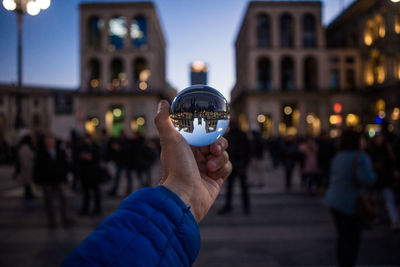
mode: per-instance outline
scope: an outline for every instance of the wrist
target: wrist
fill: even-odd
[[[191,206],[190,195],[190,194],[187,189],[183,188],[180,186],[178,186],[174,183],[170,181],[172,179],[167,179],[162,185],[164,186],[177,195],[187,206]]]

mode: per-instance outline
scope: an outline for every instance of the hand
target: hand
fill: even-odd
[[[182,136],[175,128],[172,123],[169,116],[169,105],[167,101],[163,100],[159,103],[157,115],[155,121],[159,134],[161,146],[162,179],[159,184],[165,186],[179,196],[191,209],[194,216],[198,222],[205,216],[215,200],[220,191],[222,184],[231,172],[232,168],[226,149],[228,145],[227,139],[221,137],[218,141],[211,145],[203,147],[191,147]]]

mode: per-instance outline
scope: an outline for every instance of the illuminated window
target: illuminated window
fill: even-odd
[[[368,46],[372,45],[373,41],[374,41],[373,30],[373,26],[374,24],[372,20],[368,20],[366,24],[366,26],[364,32],[364,43]]]
[[[330,75],[330,88],[334,90],[338,90],[340,87],[340,74],[338,69],[332,69]]]
[[[89,62],[89,66],[88,70],[89,72],[88,76],[89,78],[88,83],[89,88],[98,88],[100,85],[100,65],[99,61],[95,59],[91,59]]]
[[[398,54],[396,58],[395,69],[395,77],[400,80],[400,54],[399,55]]]
[[[280,43],[281,47],[286,48],[295,46],[294,45],[294,25],[292,16],[288,14],[283,14],[280,18]]]
[[[265,91],[270,91],[272,87],[271,78],[271,63],[269,59],[267,58],[263,57],[258,60],[257,68],[258,78],[258,89]]]
[[[304,62],[304,87],[306,91],[310,91],[317,90],[318,86],[318,67],[317,60],[313,57],[307,57]]]
[[[314,16],[310,14],[308,14],[303,17],[303,47],[309,48],[316,47],[316,20]]]
[[[133,77],[135,86],[137,86],[142,90],[146,90],[147,88],[147,83],[150,75],[150,71],[148,70],[148,66],[147,61],[143,58],[137,58],[133,63]]]
[[[260,47],[270,47],[271,45],[271,26],[270,17],[265,14],[259,14],[257,18],[257,46]]]
[[[132,41],[133,45],[136,47],[140,47],[147,44],[147,21],[145,17],[143,16],[137,16],[133,19],[130,30],[130,34]]]
[[[381,55],[380,54],[378,50],[374,50],[371,54],[370,58],[365,67],[365,83],[368,85],[372,85],[375,83],[381,84],[385,81],[386,77],[385,57]]]
[[[116,16],[109,21],[109,37],[110,45],[114,50],[118,50],[123,49],[124,45],[124,38],[127,32],[125,18],[121,16]]]
[[[124,70],[122,61],[119,59],[115,59],[111,62],[110,69],[111,76],[109,89],[112,90],[114,90],[123,86],[126,80],[126,74],[123,72]]]
[[[395,18],[395,32],[398,34],[400,34],[400,12]]]
[[[281,83],[282,91],[293,91],[295,88],[295,74],[294,61],[291,57],[287,56],[283,58],[282,57],[281,66]]]
[[[94,16],[94,17],[89,18],[87,26],[88,26],[88,33],[87,38],[88,46],[92,48],[99,49],[100,49],[101,45],[101,33],[103,25],[103,24],[102,20],[98,17]]]
[[[379,38],[384,38],[386,34],[385,24],[384,20],[382,16],[378,14],[375,18],[375,21],[376,25],[375,25],[377,33],[377,36],[381,37]]]

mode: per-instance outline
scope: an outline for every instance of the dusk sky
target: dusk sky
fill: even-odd
[[[167,42],[167,81],[176,89],[181,90],[189,85],[189,64],[195,60],[201,60],[207,63],[209,67],[208,84],[218,89],[228,98],[235,82],[235,75],[234,42],[249,0],[154,0]],[[74,89],[78,88],[80,83],[79,48],[79,4],[83,2],[114,2],[109,0],[84,1],[78,0],[52,0],[50,8],[33,17],[28,15],[24,16],[23,52],[24,56],[23,71],[23,84],[30,85]],[[17,59],[16,52],[17,40],[16,17],[14,13],[7,11],[1,5],[0,12],[0,83],[16,83],[16,69]],[[342,0],[324,0],[323,5],[323,24],[328,24],[338,13],[341,9]],[[345,0],[345,5],[349,5],[354,0]]]

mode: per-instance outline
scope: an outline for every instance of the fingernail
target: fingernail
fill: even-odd
[[[161,100],[158,105],[158,108],[157,113],[159,113],[162,107],[163,108],[165,106],[165,102]]]

